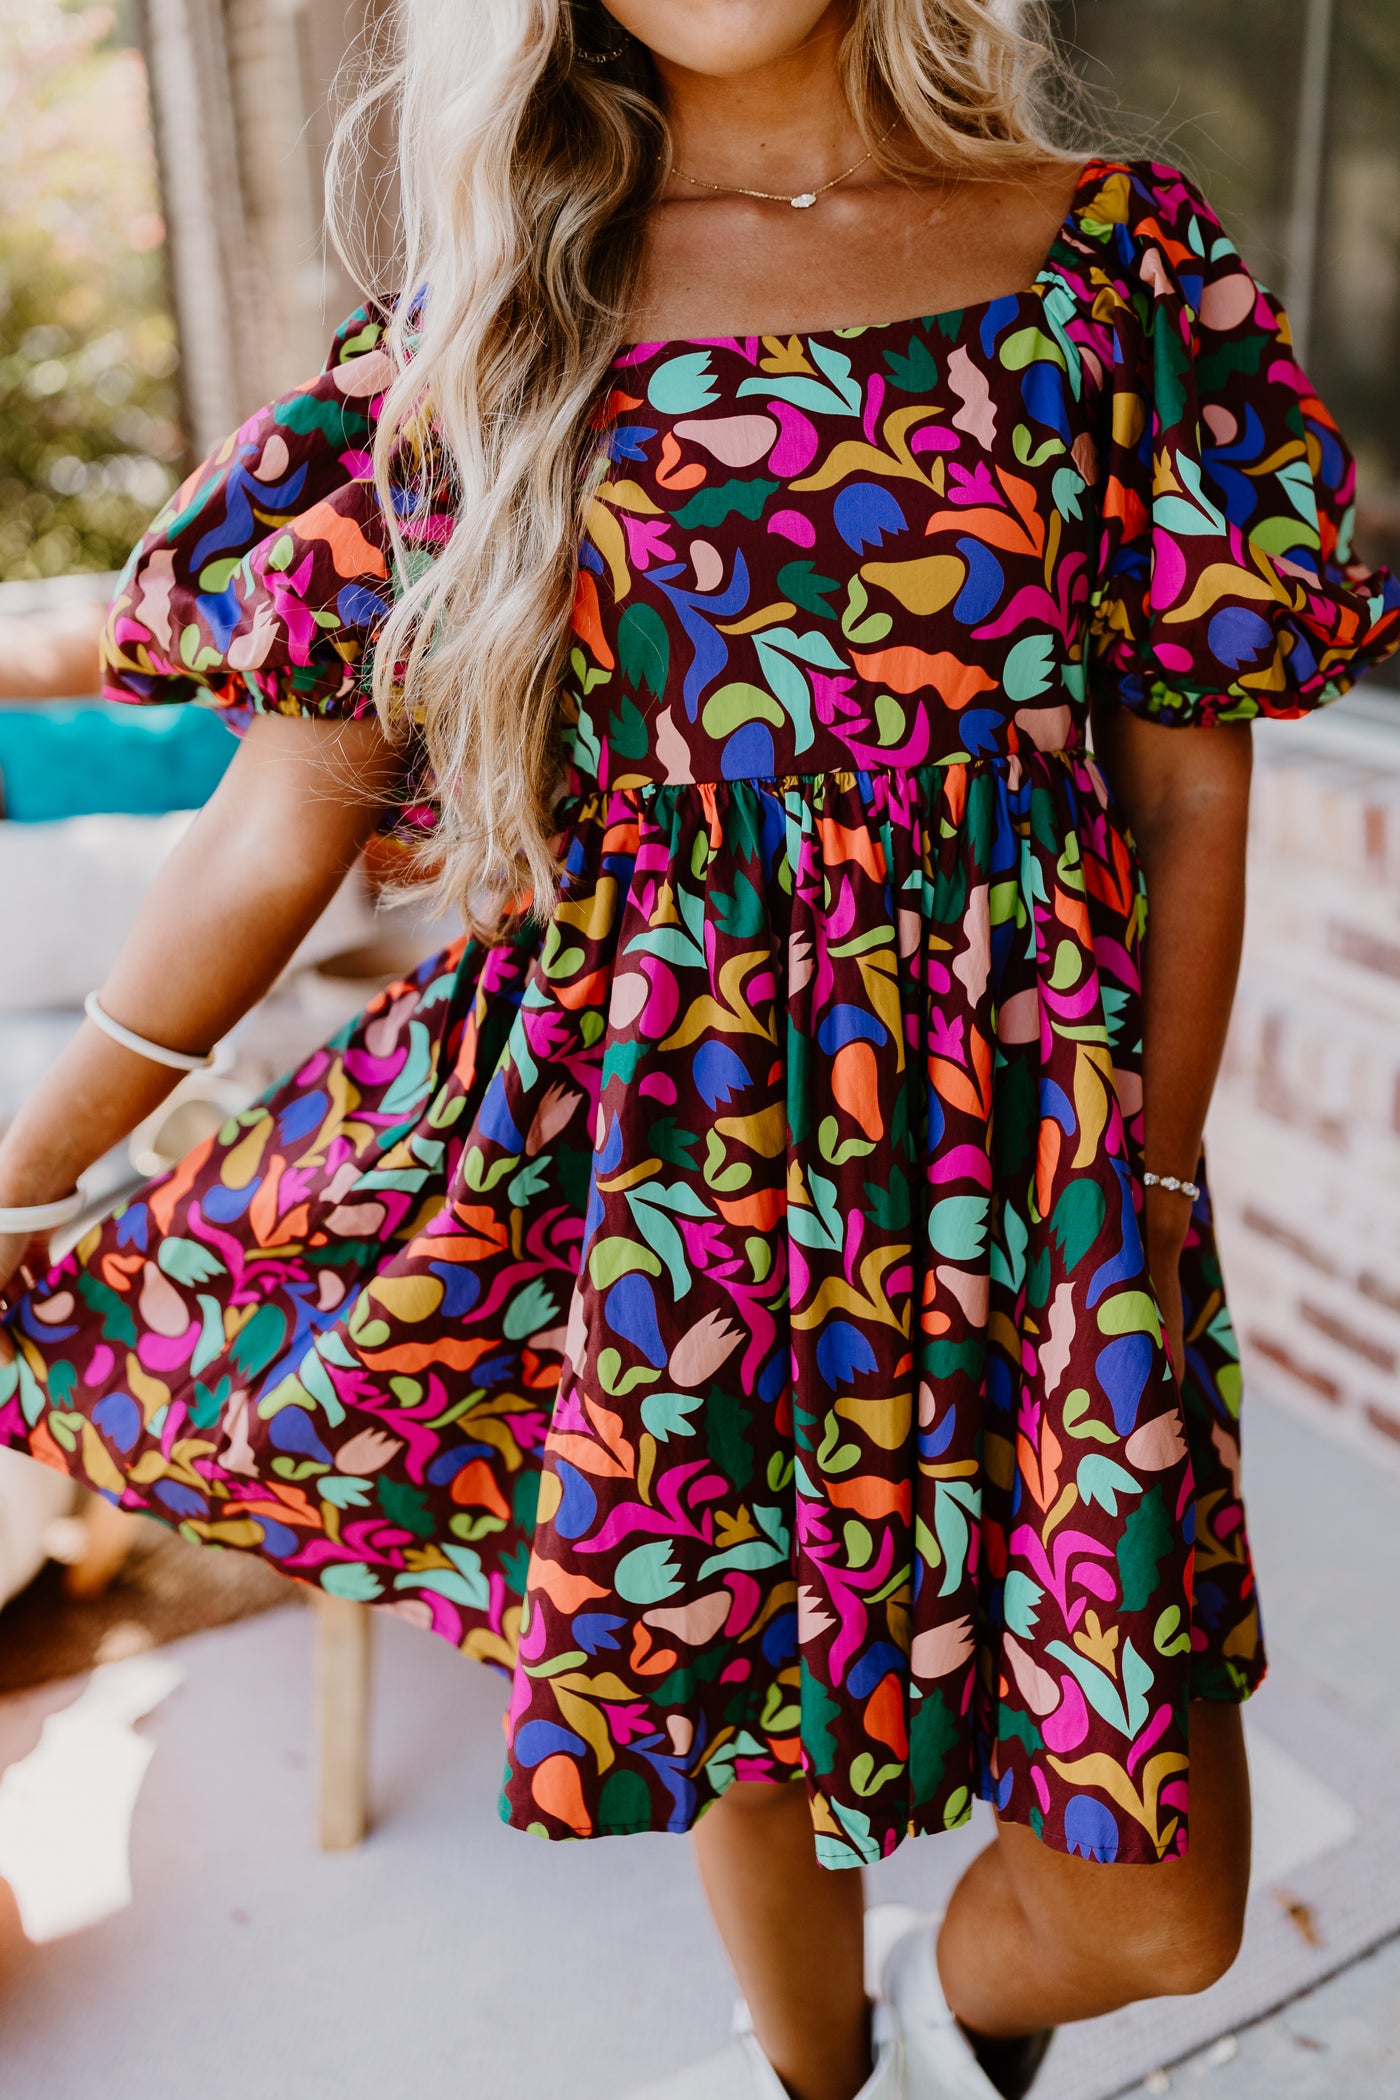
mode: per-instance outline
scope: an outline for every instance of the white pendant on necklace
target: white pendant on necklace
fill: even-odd
[[[792,208],[797,209],[807,209],[814,205],[817,200],[816,193],[808,192],[791,197],[789,201]]]

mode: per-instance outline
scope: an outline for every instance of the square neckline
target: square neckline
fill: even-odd
[[[626,360],[631,367],[647,361],[655,352],[677,347],[716,348],[749,340],[762,341],[801,337],[809,340],[834,337],[846,339],[898,329],[924,327],[951,320],[961,323],[1006,302],[1020,302],[1030,297],[1054,271],[1061,247],[1080,214],[1082,196],[1094,172],[1126,170],[1129,164],[1096,155],[1082,163],[1075,180],[1070,202],[1032,279],[1022,287],[958,306],[879,322],[831,324],[822,327],[731,331],[705,336],[640,338],[620,344],[613,361],[615,366]]]

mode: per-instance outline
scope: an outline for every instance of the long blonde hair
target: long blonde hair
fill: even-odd
[[[560,776],[559,699],[584,521],[599,474],[596,416],[639,276],[647,216],[662,190],[671,151],[651,57],[593,0],[398,0],[376,40],[369,76],[342,110],[331,155],[332,228],[355,268],[364,142],[386,113],[394,124],[400,239],[390,285],[379,288],[391,313],[385,344],[397,368],[378,421],[374,469],[395,549],[395,604],[374,645],[373,697],[391,732],[415,723],[438,785],[437,884],[479,930],[491,932],[511,898],[530,891],[537,913],[549,911],[556,883],[549,814]],[[892,176],[926,175],[931,162],[972,176],[998,174],[1045,155],[1067,95],[1038,4],[1009,9],[1003,0],[853,0],[839,55],[845,92],[864,141]],[[407,477],[455,514],[452,534],[431,561],[406,541],[390,492]],[[897,119],[913,145],[902,153],[884,137]]]

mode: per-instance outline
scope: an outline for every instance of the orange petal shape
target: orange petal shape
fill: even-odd
[[[832,1093],[837,1103],[855,1122],[865,1137],[876,1142],[885,1132],[879,1101],[877,1060],[872,1046],[863,1039],[845,1043],[834,1057],[831,1074]]]
[[[911,1514],[911,1486],[908,1480],[893,1482],[871,1475],[844,1481],[834,1479],[826,1483],[827,1497],[835,1507],[853,1510],[862,1517],[876,1519],[897,1515],[908,1521]]]
[[[386,577],[387,571],[384,553],[367,538],[356,521],[337,510],[332,503],[322,500],[294,520],[293,529],[300,540],[328,545],[337,575],[347,580],[365,576]]]
[[[616,661],[603,630],[597,588],[593,576],[586,570],[581,570],[578,577],[571,624],[574,631],[585,644],[596,663],[605,670],[613,670]]]
[[[560,1563],[537,1554],[531,1561],[527,1581],[528,1591],[542,1593],[562,1612],[572,1615],[584,1604],[610,1594],[605,1585],[599,1585],[583,1574],[567,1569]]]
[[[59,1447],[44,1421],[40,1420],[29,1433],[29,1453],[36,1461],[56,1472],[68,1476],[71,1471],[69,1460]]]
[[[561,1822],[581,1836],[592,1835],[593,1825],[584,1801],[578,1766],[574,1759],[563,1753],[557,1753],[541,1761],[531,1776],[531,1789],[534,1801],[543,1812]]]
[[[147,1197],[146,1202],[151,1216],[162,1234],[169,1234],[175,1207],[194,1185],[214,1146],[216,1136],[210,1135],[183,1159],[166,1182]]]
[[[824,859],[829,865],[853,861],[875,880],[883,880],[886,874],[883,851],[876,837],[865,826],[847,827],[828,817],[818,817],[817,829],[822,841]]]
[[[455,1503],[485,1508],[508,1521],[511,1510],[502,1495],[492,1469],[486,1460],[478,1458],[470,1461],[454,1476],[451,1485],[451,1498]]]
[[[996,681],[984,668],[964,663],[949,651],[928,652],[911,646],[901,646],[874,652],[853,652],[852,661],[860,677],[885,686],[893,693],[906,696],[930,687],[949,708],[959,710],[980,693],[995,689]]]
[[[717,1209],[726,1222],[738,1227],[751,1227],[760,1232],[771,1231],[786,1212],[786,1191],[781,1188],[768,1188],[738,1199],[715,1199]]]
[[[868,1735],[890,1749],[901,1762],[908,1758],[908,1743],[902,1686],[898,1675],[891,1670],[882,1679],[867,1701],[863,1711],[863,1724]]]

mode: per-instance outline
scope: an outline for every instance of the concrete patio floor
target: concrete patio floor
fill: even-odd
[[[310,1621],[296,1605],[135,1658],[134,1665],[0,1701],[0,1853],[28,1911],[29,1940],[0,1884],[0,2091],[7,2100],[245,2100],[370,2100],[386,2092],[462,2100],[617,2100],[634,2084],[716,2045],[725,2031],[729,1989],[682,1844],[665,1837],[551,1848],[502,1829],[495,1818],[501,1682],[398,1623],[381,1621],[376,1646],[374,1832],[357,1853],[322,1856],[312,1843]],[[1256,1396],[1247,1433],[1246,1478],[1277,1680],[1255,1702],[1260,1727],[1284,1752],[1296,1686],[1327,1723],[1400,1753],[1400,1660],[1392,1621],[1400,1587],[1400,1481]],[[1400,2096],[1400,1938],[1392,1940],[1278,2011],[1131,2089],[1134,2100],[1165,2091],[1218,2100],[1393,2100]],[[928,1904],[982,1839],[981,1827],[907,1846],[872,1878],[872,1896]],[[63,1710],[111,1733],[66,1766],[56,1749],[46,1792],[15,1803],[46,1716]],[[23,1867],[66,1843],[77,1895],[24,1887]],[[110,1854],[92,1922],[79,1926],[89,1825]],[[1289,1846],[1287,1787],[1261,1769],[1275,1803],[1269,1843]],[[1168,2008],[1162,2061],[1179,2056],[1185,2008]],[[122,1787],[130,1803],[130,1902],[119,1886],[127,1864]],[[1067,2053],[1045,2084],[1066,2091]],[[145,1696],[157,1707],[149,1722],[129,1726]]]
[[[1246,1421],[1245,1481],[1268,1643],[1276,1664],[1300,1672],[1336,1712],[1373,1728],[1393,1751],[1400,1775],[1400,1468],[1386,1469],[1352,1449],[1324,1440],[1311,1425],[1256,1394]],[[1230,2036],[1168,2074],[1132,2088],[1125,2100],[1172,2092],[1203,2100],[1400,2100],[1400,1936],[1392,1939],[1270,2016]],[[1270,1687],[1258,1694],[1261,1716]]]

